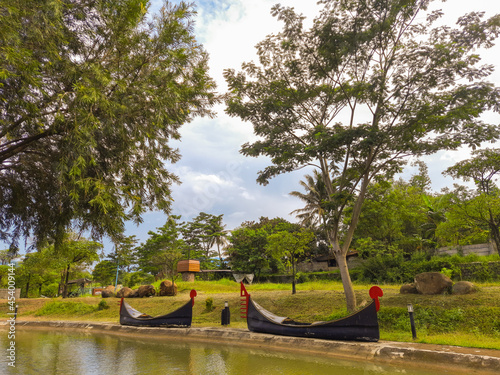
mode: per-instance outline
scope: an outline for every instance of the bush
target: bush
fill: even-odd
[[[58,294],[59,288],[59,284],[57,283],[50,283],[52,284],[42,286],[41,294],[44,296],[49,297],[56,297]]]
[[[206,312],[210,312],[214,310],[214,301],[212,297],[210,297],[206,299],[205,304],[205,310]]]
[[[109,306],[107,302],[104,299],[100,301],[97,308],[99,311],[107,309],[109,309]]]
[[[499,259],[498,255],[488,256],[479,256],[476,254],[470,254],[466,256],[455,255],[451,256],[434,256],[429,258],[419,253],[414,254],[410,259],[405,258],[400,252],[393,255],[386,253],[374,255],[365,260],[360,268],[361,273],[360,280],[366,282],[379,283],[383,282],[392,283],[408,283],[413,281],[415,275],[424,272],[439,272],[443,273],[452,279],[458,280],[465,279],[473,281],[492,281],[500,278],[491,262]]]

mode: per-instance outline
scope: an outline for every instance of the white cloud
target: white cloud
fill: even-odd
[[[179,148],[182,155],[181,161],[170,169],[184,182],[179,186],[173,186],[173,214],[182,214],[184,220],[190,220],[202,211],[214,214],[223,214],[228,230],[237,227],[244,221],[258,220],[260,216],[284,218],[294,220],[289,213],[303,204],[298,199],[287,195],[294,190],[301,190],[299,180],[308,172],[304,170],[276,177],[265,187],[256,184],[257,173],[269,164],[266,158],[247,158],[239,153],[242,144],[256,140],[251,125],[224,114],[224,104],[215,108],[217,115],[216,119],[201,118],[183,126],[181,130],[181,141],[173,144]],[[216,81],[220,92],[226,91],[226,84],[223,78],[223,70],[229,68],[240,70],[242,62],[257,61],[255,45],[268,35],[281,31],[282,23],[270,15],[271,6],[279,2],[284,6],[290,6],[307,17],[306,26],[310,24],[318,12],[319,7],[315,1],[295,0],[198,0],[195,33],[198,39],[210,56],[210,74]],[[434,190],[439,191],[442,187],[451,186],[455,181],[440,174],[443,170],[469,155],[467,149],[456,152],[442,152],[424,159],[427,163]],[[489,16],[500,12],[500,3],[489,0],[462,1],[455,0],[444,3],[437,1],[432,6],[444,9],[448,19],[455,19],[460,15],[472,10],[486,10]],[[145,227],[151,225],[150,231],[164,223],[164,217],[153,213],[147,215],[144,223],[136,232],[146,233]],[[497,46],[484,54],[484,62],[496,64],[499,50]],[[489,114],[484,121],[498,121],[498,115]],[[151,10],[157,9],[162,1],[154,0]],[[417,173],[416,169],[409,168],[404,177]],[[499,71],[492,78],[500,81]],[[130,234],[136,234],[132,228]]]

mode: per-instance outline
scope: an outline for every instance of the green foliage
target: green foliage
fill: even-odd
[[[416,274],[424,272],[441,272],[453,279],[461,280],[463,278],[462,271],[462,267],[467,266],[471,275],[470,279],[474,281],[489,281],[499,277],[493,274],[489,266],[489,262],[494,262],[498,260],[498,255],[485,257],[474,254],[470,254],[466,256],[455,255],[451,256],[435,256],[431,257],[423,256],[417,254],[410,258],[406,258],[401,254],[389,255],[391,254],[377,254],[363,262],[360,268],[360,279],[366,282],[379,283],[412,283]]]
[[[257,181],[265,185],[275,176],[312,165],[317,166],[326,190],[325,198],[319,207],[325,210],[324,229],[328,231],[329,244],[338,262],[344,262],[359,220],[368,184],[380,177],[390,178],[400,171],[406,156],[427,155],[440,150],[456,149],[462,145],[479,146],[482,142],[498,139],[500,133],[497,124],[485,124],[480,117],[482,112],[496,108],[500,94],[498,88],[485,80],[492,72],[491,68],[478,65],[477,48],[492,46],[500,31],[499,15],[485,22],[479,13],[464,16],[455,28],[434,26],[441,13],[426,14],[428,2],[406,1],[325,0],[320,2],[323,7],[310,30],[304,29],[304,17],[290,8],[279,5],[273,7],[272,14],[283,22],[283,32],[267,37],[257,45],[258,62],[244,63],[240,72],[228,68],[224,74],[230,91],[226,99],[227,113],[253,125],[256,141],[243,144],[241,152],[248,157],[267,156],[271,164],[259,172]],[[356,303],[348,273],[342,273],[349,310],[353,310]],[[382,229],[388,233],[399,230],[397,221],[391,221],[391,225]],[[347,207],[353,207],[347,221]],[[417,183],[422,188],[426,181]]]
[[[464,160],[447,169],[445,173],[450,175],[455,178],[462,178],[466,181],[473,180],[476,185],[476,191],[474,192],[464,187],[456,187],[453,197],[456,197],[454,209],[451,213],[455,213],[455,219],[461,226],[470,227],[480,231],[484,235],[488,235],[495,243],[500,255],[500,211],[498,208],[500,204],[500,188],[495,184],[500,167],[499,149],[479,149],[472,152],[473,158]]]
[[[44,296],[48,297],[52,297],[52,298],[57,296],[59,291],[59,283],[53,283],[46,285],[42,286],[41,293]]]
[[[102,299],[99,303],[97,307],[97,310],[102,310],[109,309],[109,306],[107,302],[105,301],[107,300]]]
[[[203,262],[210,262],[212,257],[219,256],[219,268],[223,267],[221,248],[226,242],[226,234],[222,220],[223,215],[214,215],[201,212],[198,216],[194,218],[192,222],[188,222],[182,226],[182,230],[183,238],[186,244],[187,259],[197,259]],[[211,249],[217,244],[217,252]],[[212,265],[209,269],[216,269]]]
[[[173,3],[165,1],[164,6],[157,14],[147,14],[149,0],[84,1],[20,0],[15,2],[2,0],[0,20],[1,39],[0,54],[0,167],[2,171],[0,211],[0,226],[3,236],[13,235],[12,241],[33,234],[39,241],[47,237],[59,239],[63,231],[71,224],[90,231],[95,238],[105,234],[117,239],[123,231],[125,220],[141,221],[141,214],[150,209],[168,210],[171,203],[170,185],[179,179],[165,168],[180,158],[177,150],[169,146],[169,140],[180,138],[179,127],[200,115],[211,115],[210,107],[217,101],[214,82],[208,75],[208,56],[193,34],[194,6],[183,2]]]
[[[123,277],[123,285],[127,287],[132,288],[142,285],[146,285],[151,284],[155,281],[154,276],[144,271],[135,271],[137,272],[126,273]]]
[[[268,246],[268,236],[291,227],[288,221],[280,218],[270,219],[261,216],[258,222],[246,222],[242,224],[240,228],[233,230],[228,238],[229,244],[226,251],[231,269],[237,272],[248,273],[254,273],[259,275],[262,270],[269,268],[273,260],[273,255]]]
[[[95,265],[92,275],[94,281],[100,283],[103,287],[111,284],[115,281],[116,277],[117,268],[117,264],[113,262],[108,260],[104,260]]]
[[[143,271],[155,275],[159,274],[162,277],[169,277],[174,278],[177,273],[177,262],[183,258],[183,251],[185,248],[185,242],[181,237],[181,229],[182,223],[179,224],[180,216],[170,215],[163,226],[157,229],[157,232],[150,231],[148,241],[137,248],[139,268]]]
[[[212,297],[208,297],[205,301],[205,312],[210,312],[214,310],[215,309],[214,302],[213,298]]]

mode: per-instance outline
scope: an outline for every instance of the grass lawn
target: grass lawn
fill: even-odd
[[[407,303],[413,304],[417,333],[416,342],[496,349],[500,350],[500,282],[487,284],[476,284],[479,289],[477,293],[463,296],[447,295],[432,296],[399,294],[399,285],[381,285],[385,295],[380,299],[381,308],[379,316],[381,340],[402,341],[413,341],[407,309]],[[291,295],[291,285],[266,283],[249,285],[247,289],[254,299],[265,308],[281,316],[288,316],[296,320],[309,321],[325,320],[345,316],[346,312],[342,284],[334,281],[317,281],[297,284],[297,294]],[[193,315],[193,327],[220,327],[221,313],[225,300],[229,303],[231,314],[231,328],[246,328],[246,321],[240,317],[239,305],[240,300],[238,283],[228,280],[215,281],[177,282],[179,294],[174,297],[158,297],[127,300],[137,310],[154,316],[167,313],[183,305],[189,298],[190,289],[196,289],[198,293],[195,303]],[[119,299],[115,298],[104,299],[91,296],[65,299],[60,298],[48,299],[21,299],[17,301],[19,311],[18,318],[24,320],[52,320],[87,321],[119,323]],[[368,292],[370,285],[354,285],[359,306],[370,302]],[[5,300],[0,300],[0,319],[7,319],[8,306]]]

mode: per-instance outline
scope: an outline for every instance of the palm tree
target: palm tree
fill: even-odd
[[[298,218],[303,226],[313,229],[317,229],[326,224],[326,211],[324,208],[323,203],[327,198],[327,194],[324,182],[320,172],[313,170],[313,176],[309,175],[305,175],[305,181],[300,181],[301,186],[306,190],[306,193],[302,193],[297,191],[292,191],[290,195],[297,197],[306,203],[305,208],[297,209],[290,213],[293,214]]]
[[[211,246],[217,245],[217,250],[219,257],[221,269],[225,268],[224,262],[222,258],[221,249],[227,245],[227,232],[224,228],[226,227],[222,222],[223,214],[212,217],[209,222],[208,231],[211,238]]]

